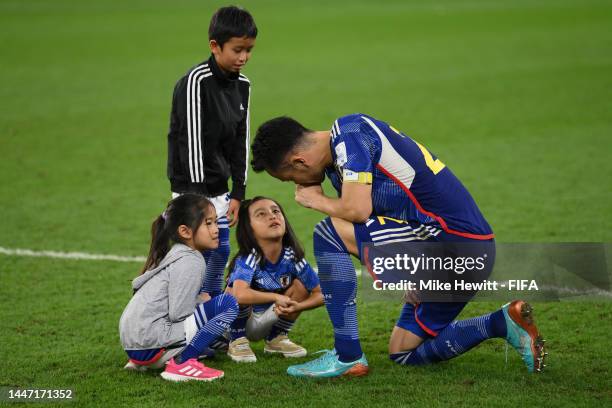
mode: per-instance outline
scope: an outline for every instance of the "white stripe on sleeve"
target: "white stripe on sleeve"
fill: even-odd
[[[188,143],[188,154],[191,183],[202,182],[204,177],[202,161],[201,130],[201,102],[200,98],[201,80],[204,78],[212,75],[206,63],[195,68],[189,75],[187,86],[187,121]]]

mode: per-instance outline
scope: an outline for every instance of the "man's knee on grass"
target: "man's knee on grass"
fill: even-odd
[[[395,326],[390,337],[389,344],[389,358],[396,363],[404,365],[410,365],[411,363],[409,357],[416,348],[422,344],[425,339],[405,329]]]

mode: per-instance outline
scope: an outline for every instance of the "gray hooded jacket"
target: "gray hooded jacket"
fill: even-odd
[[[205,262],[201,253],[183,244],[175,244],[156,268],[149,270],[133,280],[132,287],[136,292],[124,310],[120,319],[119,326],[120,340],[125,350],[140,350],[166,347],[185,340],[185,331],[183,321],[194,312],[205,271]]]

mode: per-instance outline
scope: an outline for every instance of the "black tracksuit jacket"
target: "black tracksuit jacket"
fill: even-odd
[[[168,138],[168,152],[167,173],[171,186],[171,191],[177,193],[195,192],[212,197],[228,192],[228,178],[232,179],[231,197],[242,200],[245,195],[249,146],[249,123],[250,81],[242,74],[227,75],[219,69],[212,54],[208,60],[190,69],[177,83],[174,90]]]

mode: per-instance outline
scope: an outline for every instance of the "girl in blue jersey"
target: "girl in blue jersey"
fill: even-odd
[[[241,203],[236,237],[239,247],[239,251],[230,264],[227,291],[236,298],[240,306],[239,313],[231,328],[231,340],[228,350],[228,354],[232,360],[239,362],[256,362],[256,357],[249,345],[249,340],[265,339],[264,352],[281,354],[285,357],[303,357],[307,352],[303,347],[289,340],[288,334],[297,318],[302,311],[323,305],[323,298],[320,287],[318,277],[304,258],[304,252],[282,210],[278,203],[268,198],[259,196]]]

